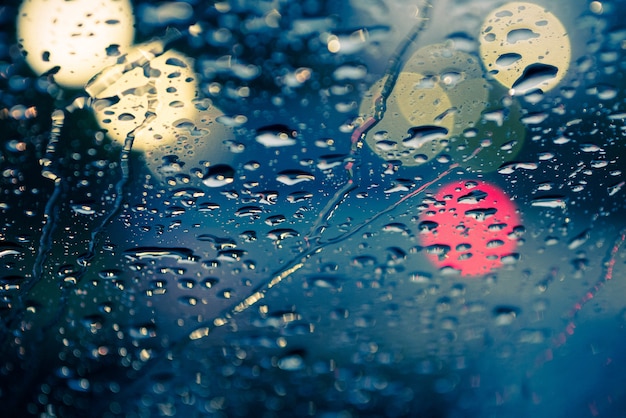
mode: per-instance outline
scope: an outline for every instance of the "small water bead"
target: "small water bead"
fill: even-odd
[[[307,287],[315,287],[324,289],[328,289],[337,290],[341,289],[341,279],[335,276],[323,275],[319,275],[315,276],[307,277],[306,281]]]
[[[607,187],[607,193],[609,196],[613,196],[622,190],[622,189],[626,183],[625,181],[621,181],[621,182],[616,183]]]
[[[296,144],[297,133],[298,132],[284,125],[272,125],[257,129],[256,141],[269,148],[291,146]]]
[[[500,326],[511,325],[514,321],[519,315],[521,310],[519,308],[512,306],[498,306],[493,309],[493,314],[495,321],[496,325]]]
[[[363,78],[367,75],[367,68],[361,65],[355,66],[348,65],[344,65],[337,68],[333,73],[333,78],[338,81],[349,80],[359,80]]]
[[[291,203],[299,203],[310,199],[314,196],[313,193],[305,191],[297,191],[290,193],[287,197],[287,201]]]
[[[177,280],[178,284],[179,289],[192,289],[196,286],[196,282],[194,279],[188,278],[181,278]]]
[[[278,214],[280,215],[274,215],[267,218],[266,217],[265,224],[266,224],[270,226],[275,226],[280,224],[286,221],[288,219],[283,215]]]
[[[203,212],[211,212],[216,210],[220,208],[220,206],[218,203],[208,202],[202,202],[197,205],[198,211]]]
[[[421,222],[420,222],[418,226],[418,231],[423,234],[433,232],[439,225],[438,223],[430,220],[426,220]]]
[[[234,182],[235,176],[235,170],[231,166],[223,164],[219,164],[217,165],[209,167],[206,172],[202,179],[202,183],[207,186],[213,188],[217,188],[225,186]]]
[[[84,202],[77,203],[73,203],[71,206],[72,210],[76,213],[82,215],[89,215],[87,216],[93,215],[96,213],[96,209],[94,207],[95,202],[91,201],[82,201]]]
[[[140,340],[146,339],[153,338],[157,336],[157,328],[155,324],[151,323],[142,324],[129,327],[129,334],[132,338]]]
[[[552,65],[536,63],[527,66],[524,70],[521,75],[511,86],[511,94],[524,94],[554,82],[559,72],[558,68]]]
[[[235,293],[233,289],[224,289],[217,293],[217,297],[221,298],[222,299],[230,299],[234,297],[235,297]]]
[[[533,206],[551,208],[555,208],[566,209],[568,201],[567,197],[560,195],[555,195],[553,196],[543,196],[537,197],[532,199],[531,204]]]
[[[271,241],[281,241],[292,237],[296,237],[300,235],[298,231],[288,228],[280,228],[269,231],[266,235]]]
[[[124,256],[131,261],[147,259],[154,259],[159,260],[161,259],[172,258],[180,262],[197,262],[199,258],[194,254],[192,250],[185,248],[159,247],[138,247],[136,248],[128,249],[124,251]]]
[[[411,127],[408,132],[409,137],[402,140],[402,144],[406,147],[412,149],[418,149],[425,145],[429,145],[436,141],[447,137],[449,131],[445,127],[425,125],[425,126]]]
[[[122,270],[116,269],[104,269],[106,270],[101,270],[98,274],[98,275],[101,279],[110,280],[114,280],[119,279],[122,273],[123,273]]]
[[[204,278],[201,283],[202,287],[209,289],[213,288],[221,281],[216,277],[206,277],[208,278]]]
[[[106,301],[108,302],[103,302],[98,305],[98,310],[102,313],[108,314],[113,312],[114,308],[114,306],[112,302],[110,302]]]
[[[375,266],[377,264],[377,260],[376,257],[369,255],[363,255],[359,256],[353,257],[350,264],[358,268],[363,268]]]
[[[257,240],[257,232],[253,230],[249,230],[247,231],[243,231],[239,236],[242,240],[244,242],[253,242]]]
[[[499,56],[496,61],[496,65],[503,67],[506,67],[512,65],[523,57],[520,54],[516,53],[506,53]]]
[[[178,301],[181,305],[190,306],[196,306],[198,303],[198,299],[192,296],[182,296],[177,299]]]
[[[293,353],[295,354],[290,354],[283,357],[278,360],[277,365],[280,369],[288,371],[295,371],[303,369],[305,367],[305,363],[302,355],[298,353]]]
[[[240,261],[243,256],[248,253],[244,250],[232,249],[230,250],[224,250],[218,251],[217,260],[232,263]]]
[[[26,282],[26,277],[19,275],[7,275],[0,278],[0,290],[5,291],[17,291],[21,289],[22,284]],[[67,276],[70,277],[72,276]]]
[[[253,219],[258,218],[263,211],[261,207],[257,206],[245,206],[240,208],[235,211],[235,216],[240,217],[249,217]]]
[[[311,173],[306,171],[300,170],[292,169],[290,170],[286,170],[279,172],[276,178],[277,181],[286,185],[290,186],[295,185],[299,183],[312,181],[315,180],[315,176]]]

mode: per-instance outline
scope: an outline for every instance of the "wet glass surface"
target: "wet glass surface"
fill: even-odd
[[[626,209],[624,201],[626,2],[577,0],[522,2],[447,0],[436,2],[392,0],[326,1],[253,0],[162,2],[27,0],[0,5],[0,351],[0,403],[7,416],[305,416],[554,417],[625,416],[626,327]]]

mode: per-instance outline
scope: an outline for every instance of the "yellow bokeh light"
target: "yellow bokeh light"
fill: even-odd
[[[480,35],[480,55],[486,68],[494,79],[511,90],[510,94],[523,94],[529,91],[539,89],[545,92],[555,87],[563,78],[568,70],[571,58],[571,47],[568,34],[563,25],[555,15],[536,4],[523,2],[512,2],[492,11],[485,20]]]
[[[449,44],[433,44],[418,50],[404,66],[403,71],[414,72],[427,75],[430,81],[441,87],[450,100],[451,106],[450,110],[454,115],[454,125],[450,132],[450,136],[456,135],[469,128],[479,119],[487,101],[489,88],[478,60],[470,54],[456,49]],[[405,99],[400,102],[406,103]]]
[[[480,117],[488,96],[488,87],[477,59],[446,44],[437,44],[427,46],[419,50],[410,57],[396,81],[393,89],[386,102],[386,111],[382,118],[367,134],[365,139],[370,148],[386,160],[397,160],[406,166],[419,165],[430,161],[448,146],[450,138],[473,126]],[[372,105],[381,93],[386,77],[371,88],[363,100],[360,111],[363,120],[367,119],[368,113],[372,114]]]
[[[147,74],[144,67],[135,68],[122,74],[118,80],[107,89],[107,95],[117,96],[113,99],[103,98],[94,103],[95,116],[98,122],[111,138],[123,144],[128,134],[136,128],[133,149],[143,150],[174,141],[182,132],[187,133],[195,127],[195,117],[198,112],[193,103],[198,96],[198,85],[191,59],[173,50],[170,50],[149,61],[149,70]]]
[[[169,50],[149,61],[149,65],[135,68],[125,72],[95,97],[103,97],[94,102],[94,110],[97,121],[110,137],[119,143],[124,144],[128,135],[133,133],[133,150],[143,151],[147,167],[160,179],[197,168],[202,168],[204,160],[223,161],[229,157],[223,142],[232,138],[232,128],[217,121],[224,113],[208,100],[199,98],[199,88],[192,59],[174,50]],[[98,85],[97,77],[94,82],[89,87]],[[106,79],[107,69],[101,73]],[[116,72],[114,67],[107,70]]]
[[[115,62],[119,55],[124,53],[132,43],[134,35],[134,19],[130,0],[77,0],[73,1],[57,0],[24,0],[19,8],[17,23],[17,37],[22,49],[26,54],[26,63],[39,75],[58,68],[54,76],[55,81],[64,88],[82,88],[88,80],[102,68]]]
[[[131,132],[134,137],[132,148],[143,152],[146,164],[155,175],[163,180],[177,174],[204,167],[207,158],[223,160],[229,157],[223,141],[232,140],[232,128],[217,121],[224,114],[208,100],[200,98],[198,82],[192,59],[174,50],[165,50],[168,43],[180,37],[181,33],[175,29],[168,29],[163,37],[133,46],[134,22],[133,11],[129,0],[24,0],[20,8],[18,19],[18,38],[28,63],[37,74],[52,73],[57,84],[66,88],[83,88],[91,99],[84,97],[76,99],[66,110],[91,106],[97,122],[111,139],[123,145]],[[249,95],[248,91],[242,89],[240,95]]]
[[[450,133],[454,125],[454,115],[445,112],[452,107],[449,99],[442,87],[436,84],[426,90],[418,87],[425,78],[423,74],[403,72],[398,76],[394,93],[387,99],[385,116],[367,134],[365,140],[371,149],[386,160],[397,160],[408,166],[418,165],[428,161],[439,153],[445,148],[445,144],[441,139],[447,135],[423,135],[424,141],[418,138],[411,140],[411,128],[419,128],[434,131],[439,127]],[[385,78],[371,88],[365,96],[361,108],[361,114],[366,114],[369,110],[368,105],[381,93]]]

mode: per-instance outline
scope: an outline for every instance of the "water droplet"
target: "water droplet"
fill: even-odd
[[[143,339],[153,338],[157,336],[157,328],[155,324],[149,323],[145,323],[147,324],[143,324],[130,327],[129,334],[132,338],[140,340]]]
[[[539,63],[535,63],[526,67],[520,77],[511,86],[513,94],[524,94],[532,90],[539,88],[544,84],[552,80],[557,76],[558,68],[552,65]]]
[[[568,243],[568,249],[573,250],[574,250],[582,246],[590,237],[590,230],[588,229],[583,231],[576,236],[571,239]]]
[[[265,223],[270,226],[275,226],[280,224],[286,221],[286,217],[283,215],[275,215],[268,217],[265,221]]]
[[[563,196],[543,196],[539,197],[533,198],[531,202],[531,206],[553,208],[559,208],[564,209],[566,208],[568,199]]]
[[[0,258],[22,255],[24,253],[22,247],[17,244],[16,244],[9,242],[0,242]]]
[[[481,190],[473,190],[469,193],[461,196],[456,200],[460,204],[465,204],[474,205],[487,198],[488,194]]]
[[[612,196],[618,193],[623,187],[626,183],[625,181],[622,181],[620,182],[608,187],[607,190],[609,196]]]
[[[306,182],[315,180],[315,176],[308,172],[300,170],[285,170],[280,172],[276,178],[278,182],[288,185],[294,185],[302,182]]]
[[[296,143],[297,132],[295,130],[291,129],[284,125],[272,125],[270,126],[264,127],[257,130],[256,141],[269,148],[295,145]]]
[[[494,308],[493,313],[495,320],[496,325],[500,326],[511,325],[519,315],[520,309],[516,307],[510,306],[498,306]]]
[[[292,229],[287,228],[283,228],[281,229],[275,229],[268,232],[266,236],[273,241],[281,241],[287,238],[300,236],[298,232]]]
[[[323,276],[319,275],[317,276],[312,276],[307,278],[306,283],[311,287],[315,287],[329,289],[338,290],[341,288],[341,284],[339,278],[335,276],[329,276],[325,275]]]
[[[438,141],[447,137],[449,132],[447,128],[439,126],[420,126],[418,127],[414,127],[409,130],[409,138],[403,140],[402,142],[405,147],[413,149],[418,149],[424,146],[432,145],[434,141]]]
[[[277,364],[280,369],[289,371],[293,371],[300,370],[304,368],[304,360],[301,353],[295,353],[286,355],[279,359]]]
[[[427,233],[431,233],[433,231],[437,228],[439,224],[437,222],[431,221],[423,221],[419,223],[418,227],[418,231],[423,234]]]
[[[75,203],[71,205],[72,210],[76,213],[84,215],[92,215],[96,212],[93,206],[94,202],[88,201],[87,201],[79,203]]]
[[[520,41],[527,41],[531,39],[538,38],[540,35],[531,30],[526,28],[520,29],[514,29],[508,32],[506,40],[509,44],[514,44]]]
[[[290,193],[287,197],[287,201],[291,203],[297,203],[305,201],[312,198],[313,194],[309,192],[303,191],[298,191]]]
[[[247,253],[245,250],[235,249],[226,250],[218,251],[217,260],[231,263],[235,262],[240,261],[242,256],[243,256]]]
[[[180,262],[197,262],[199,258],[193,254],[193,251],[187,248],[148,247],[139,247],[137,248],[129,249],[124,251],[125,257],[131,260],[154,259],[160,260],[158,259],[172,258]]]
[[[182,296],[178,298],[178,302],[183,305],[189,306],[193,306],[197,305],[198,301],[195,297],[191,296]]]
[[[118,269],[104,269],[106,270],[101,270],[98,274],[98,275],[101,279],[110,280],[115,280],[119,279],[119,278],[122,273],[122,271]]]
[[[215,287],[219,282],[219,279],[215,277],[208,277],[202,280],[202,286],[208,289]]]
[[[245,206],[240,208],[235,212],[235,216],[240,217],[249,217],[253,219],[258,218],[263,211],[261,207],[255,206]]]
[[[219,164],[221,165],[217,165],[209,167],[205,175],[202,180],[202,183],[208,187],[216,188],[225,186],[234,182],[235,170],[228,165]]]
[[[497,58],[496,63],[499,66],[506,67],[512,65],[523,57],[520,54],[516,53],[506,53],[501,55]]]

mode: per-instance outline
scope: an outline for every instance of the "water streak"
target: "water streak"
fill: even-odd
[[[534,368],[527,373],[528,378],[532,377],[543,365],[554,359],[554,351],[561,347],[574,335],[576,328],[576,318],[578,314],[588,302],[594,298],[597,294],[609,281],[613,279],[613,273],[618,254],[622,246],[626,240],[626,229],[622,229],[619,233],[605,259],[603,272],[599,279],[585,293],[572,307],[565,316],[566,324],[564,328],[553,338],[551,346],[542,352],[535,361]]]
[[[54,189],[47,202],[44,210],[42,231],[30,278],[23,283],[12,308],[13,315],[9,315],[4,321],[8,330],[13,330],[15,326],[20,320],[25,308],[23,296],[28,295],[31,289],[42,279],[45,264],[52,247],[52,235],[56,226],[59,210],[57,204],[64,187],[64,183],[57,172],[56,155],[60,135],[65,119],[65,114],[63,110],[57,109],[51,114],[51,129],[44,156],[40,159],[41,171],[42,176],[54,182]],[[6,347],[6,340],[11,335],[8,331],[2,339],[2,346]]]
[[[307,248],[291,260],[283,267],[272,274],[269,278],[258,285],[240,302],[235,306],[227,310],[212,321],[206,322],[198,326],[189,336],[178,343],[174,348],[174,352],[179,353],[190,341],[201,338],[209,334],[209,330],[214,326],[223,326],[230,322],[233,316],[242,312],[255,304],[265,296],[267,292],[304,266],[306,261],[315,254],[319,253],[327,246],[341,241],[351,236],[380,217],[393,210],[405,201],[417,195],[432,184],[449,174],[459,164],[454,164],[431,181],[424,184],[385,209],[364,221],[351,230],[322,242],[323,235],[337,210],[348,197],[350,193],[358,188],[360,183],[359,172],[354,167],[360,167],[359,161],[360,153],[365,136],[383,117],[385,112],[387,99],[391,95],[407,55],[420,33],[425,29],[432,6],[427,4],[424,8],[424,12],[407,36],[390,59],[389,65],[385,75],[386,81],[380,95],[374,102],[374,115],[357,127],[351,137],[351,149],[344,168],[348,177],[346,183],[339,189],[335,193],[323,208],[307,234],[303,237]]]

